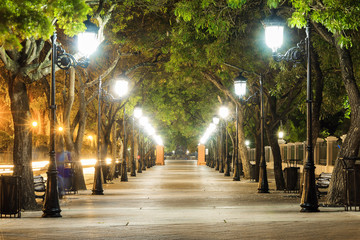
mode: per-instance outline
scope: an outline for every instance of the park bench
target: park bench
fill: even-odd
[[[41,175],[36,175],[38,176],[34,176],[34,183],[35,197],[38,198],[42,198],[44,201],[46,188],[46,183],[44,179]],[[41,194],[36,194],[39,193]]]
[[[332,174],[333,173],[326,173],[322,172],[316,180],[316,191],[319,198],[322,196],[327,194],[327,191],[320,191],[320,189],[327,189],[329,186]]]

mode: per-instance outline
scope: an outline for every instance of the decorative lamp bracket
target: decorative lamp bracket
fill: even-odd
[[[89,64],[89,59],[85,57],[83,57],[78,60],[75,59],[75,57],[68,53],[60,46],[56,45],[57,52],[56,55],[57,55],[56,60],[56,64],[60,69],[67,70],[71,67],[75,67],[79,66],[83,68],[87,68]]]
[[[304,58],[306,54],[305,49],[305,41],[303,40],[299,42],[296,47],[293,47],[288,50],[285,54],[281,54],[276,52],[273,53],[273,58],[276,62],[280,62],[284,60],[288,62],[299,63],[304,61]]]

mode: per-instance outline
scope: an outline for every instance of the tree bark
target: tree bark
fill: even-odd
[[[285,188],[285,183],[283,175],[282,166],[282,161],[279,144],[278,143],[277,133],[277,129],[271,128],[269,126],[265,128],[266,130],[268,140],[271,147],[272,152],[274,161],[274,173],[276,185],[276,190],[284,190]]]
[[[238,144],[239,148],[239,152],[240,160],[242,164],[243,168],[244,176],[245,179],[250,179],[250,163],[248,158],[248,154],[247,148],[245,144],[244,122],[244,107],[242,106],[238,103],[235,103],[240,105],[239,108],[238,121],[239,125],[238,130],[239,143]]]
[[[340,150],[338,157],[357,157],[359,153],[360,139],[360,94],[359,90],[354,74],[353,64],[350,52],[348,49],[342,48],[337,44],[335,44],[338,56],[341,69],[342,76],[345,88],[348,95],[351,108],[351,121],[349,130]],[[329,188],[329,193],[327,197],[328,204],[337,204],[344,203],[344,193],[345,189],[344,172],[342,169],[342,165],[338,159],[336,160]],[[353,165],[355,161],[348,161],[347,164]],[[336,41],[339,36],[335,36],[335,43]]]
[[[71,109],[72,109],[75,97],[75,81],[76,81],[74,68],[70,68],[69,86],[67,96],[64,92],[64,111],[63,113],[64,119],[63,119],[65,127],[64,136],[65,140],[66,148],[71,154],[71,160],[73,164],[75,176],[75,188],[78,190],[86,190],[86,186],[84,177],[83,173],[83,169],[80,161],[81,147],[82,142],[85,129],[86,115],[85,113],[86,109],[86,105],[84,100],[84,90],[79,91],[80,108],[77,115],[75,118],[73,123],[71,123]],[[74,131],[77,124],[79,125],[77,131],[76,137],[74,142]]]
[[[8,89],[11,102],[11,109],[14,125],[14,142],[13,155],[14,169],[13,176],[21,176],[22,198],[22,207],[26,210],[35,209],[37,205],[35,199],[32,165],[32,134],[29,126],[31,118],[29,103],[26,86],[24,82],[20,77],[15,75],[16,76],[11,76],[11,80],[8,81]]]
[[[108,174],[108,178],[111,182],[114,177],[115,173],[116,161],[117,153],[116,148],[117,150],[116,142],[117,138],[116,137],[116,121],[113,125],[112,129],[111,138],[111,152],[112,160]]]

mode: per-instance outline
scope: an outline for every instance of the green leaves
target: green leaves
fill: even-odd
[[[91,12],[91,8],[85,3],[85,0],[4,0],[0,2],[0,45],[1,45],[8,49],[16,48],[21,50],[21,43],[24,39],[32,37],[36,39],[42,38],[47,40],[54,31],[53,20],[58,19],[57,23],[60,28],[64,29],[66,34],[72,36],[77,33],[84,30],[85,27],[82,21],[86,20],[86,16]]]
[[[309,16],[312,21],[322,24],[330,33],[341,35],[338,39],[338,44],[344,47],[348,48],[352,46],[352,40],[349,33],[346,31],[357,31],[360,25],[360,5],[358,1],[348,0],[328,0],[324,1],[304,0],[291,0],[290,2],[294,10],[292,16],[289,20],[289,25],[292,27],[302,28],[306,25],[306,21]],[[268,0],[267,3],[271,8],[276,8],[280,2],[279,0]]]

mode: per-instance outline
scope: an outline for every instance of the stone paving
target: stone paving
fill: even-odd
[[[41,218],[42,211],[24,212],[21,219],[13,218],[0,219],[0,240],[6,239],[360,239],[360,212],[345,212],[343,208],[320,208],[320,213],[300,213],[299,199],[297,195],[274,190],[274,179],[270,177],[270,194],[257,194],[257,183],[242,179],[240,182],[234,182],[231,177],[226,177],[210,168],[205,166],[197,166],[196,161],[188,160],[167,160],[165,166],[155,166],[134,177],[129,177],[129,182],[122,182],[118,179],[111,184],[104,184],[104,196],[91,196],[91,190],[81,191],[76,195],[67,195],[65,199],[61,200],[62,218],[54,219],[45,219]]]

